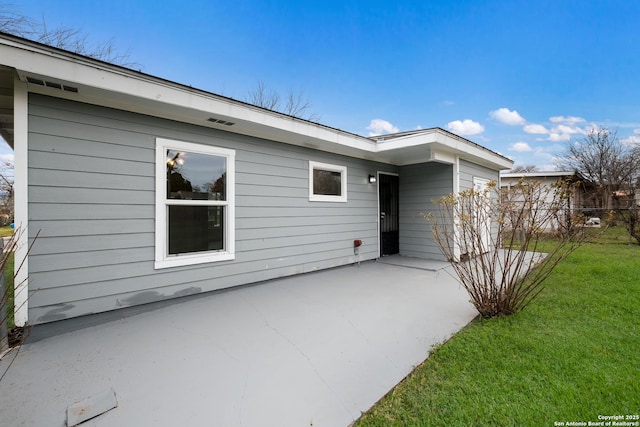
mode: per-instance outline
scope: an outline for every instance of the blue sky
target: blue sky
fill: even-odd
[[[89,35],[89,43],[112,39],[119,51],[127,51],[143,72],[241,100],[260,82],[283,95],[290,91],[302,91],[310,99],[321,123],[363,135],[436,127],[448,129],[513,159],[516,165],[537,165],[540,170],[553,169],[553,156],[563,152],[569,139],[581,138],[594,125],[615,129],[624,143],[640,143],[640,3],[634,0],[436,1],[346,1],[247,1],[23,0],[13,4],[16,11],[37,19],[45,18],[49,27],[77,27]]]

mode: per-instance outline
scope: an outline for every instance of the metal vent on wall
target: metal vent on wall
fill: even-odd
[[[65,85],[55,82],[47,81],[27,76],[26,79],[28,83],[40,85],[41,86],[53,88],[74,93],[78,93],[78,88]]]
[[[208,118],[207,121],[218,124],[222,124],[228,126],[233,126],[235,123],[224,120],[219,119],[211,117],[212,118]]]

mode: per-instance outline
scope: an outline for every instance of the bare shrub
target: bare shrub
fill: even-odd
[[[524,308],[542,291],[544,281],[556,266],[584,241],[586,228],[582,226],[583,219],[571,213],[567,205],[567,183],[550,188],[537,181],[522,181],[517,185],[501,189],[492,181],[486,188],[465,190],[457,194],[451,194],[440,199],[438,212],[427,215],[436,242],[445,256],[450,262],[462,285],[470,295],[472,303],[481,315],[486,318],[514,313]],[[561,232],[557,232],[559,219],[562,223]]]
[[[14,259],[14,263],[19,263],[13,272],[5,272],[10,259],[14,255],[15,251],[18,247],[18,243],[24,230],[18,226],[13,234],[7,241],[0,250],[2,252],[0,258],[0,273],[3,277],[0,281],[0,357],[9,347],[8,333],[11,325],[9,324],[10,314],[7,310],[10,306],[9,302],[14,302],[14,293],[16,289],[21,289],[24,282],[14,284],[13,289],[8,289],[4,281],[5,273],[10,273],[15,281],[16,273],[23,268],[26,258],[39,235],[41,231],[38,231],[22,259]]]
[[[640,208],[634,202],[629,208],[623,209],[619,209],[615,210],[615,218],[624,225],[628,233],[629,239],[629,244],[633,243],[632,238],[636,244],[640,244]]]
[[[8,337],[8,321],[7,304],[9,301],[11,295],[10,295],[4,280],[5,269],[10,258],[15,250],[17,243],[17,237],[15,233],[9,240],[7,244],[2,246],[2,255],[0,258],[0,274],[2,275],[0,278],[0,356],[9,348]]]

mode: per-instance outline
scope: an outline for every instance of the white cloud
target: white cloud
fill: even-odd
[[[640,144],[640,136],[632,135],[627,138],[619,140],[624,144]],[[640,134],[640,132],[635,132],[639,134]]]
[[[532,151],[516,152],[513,156],[516,165],[536,165],[540,171],[550,171],[555,170],[555,162],[554,160],[558,153],[564,152],[565,148],[565,143],[550,143],[546,140],[543,144],[534,146],[531,147]]]
[[[523,127],[524,132],[531,134],[548,134],[549,132],[543,125],[537,124],[530,124]]]
[[[447,128],[451,131],[457,134],[462,136],[467,135],[474,135],[484,132],[484,127],[480,123],[473,121],[469,119],[462,120],[464,121],[456,120],[448,123]]]
[[[640,134],[640,129],[635,129],[634,132],[636,134]]]
[[[510,148],[511,151],[523,152],[527,152],[532,151],[531,147],[528,143],[524,142],[518,142],[511,145]]]
[[[560,123],[571,124],[582,123],[586,121],[584,118],[572,116],[565,117],[563,116],[554,116],[549,119],[552,123]]]
[[[565,142],[570,140],[571,136],[572,135],[564,133],[558,132],[556,132],[552,131],[549,135],[548,140],[554,142]]]
[[[582,127],[576,126],[573,124],[578,122],[569,120],[565,122],[566,124],[560,124],[554,127],[550,130],[548,140],[554,142],[565,142],[570,140],[572,136],[577,134],[586,135],[589,131],[594,125],[592,124]],[[584,118],[579,120],[584,121]]]
[[[441,103],[445,106],[451,106],[455,105],[455,102],[450,100],[446,100]]]
[[[585,132],[584,130],[576,127],[573,127],[565,125],[561,125],[554,127],[551,132],[554,133],[558,133],[567,134],[571,135],[579,133],[584,134]]]
[[[500,108],[497,110],[491,111],[489,114],[492,118],[502,123],[509,125],[515,126],[520,125],[524,125],[527,121],[515,110],[511,111],[507,108]]]
[[[586,135],[594,124],[583,124],[587,122],[584,118],[573,116],[554,116],[549,118],[549,120],[553,125],[550,129],[540,124],[530,124],[523,126],[523,131],[529,134],[548,135],[545,139],[552,142],[565,142],[570,140],[572,136],[577,134]]]
[[[12,153],[3,153],[1,154],[0,155],[0,163],[4,163],[6,162],[13,163],[14,161],[14,154]]]
[[[384,134],[395,133],[399,131],[399,129],[386,120],[380,119],[372,119],[369,125],[366,129],[370,130],[369,136],[376,136]]]

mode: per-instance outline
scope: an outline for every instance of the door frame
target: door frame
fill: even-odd
[[[480,248],[481,254],[491,250],[491,222],[490,213],[487,211],[474,212],[475,214],[481,217],[479,222],[481,223],[482,227],[479,231],[480,235]],[[473,191],[481,195],[486,189],[490,182],[490,179],[474,176],[473,179]]]
[[[381,235],[380,212],[380,175],[389,175],[399,177],[398,173],[387,172],[381,171],[376,171],[376,197],[377,201],[376,212],[377,237],[378,258],[382,258],[381,249],[382,251],[381,244]]]

